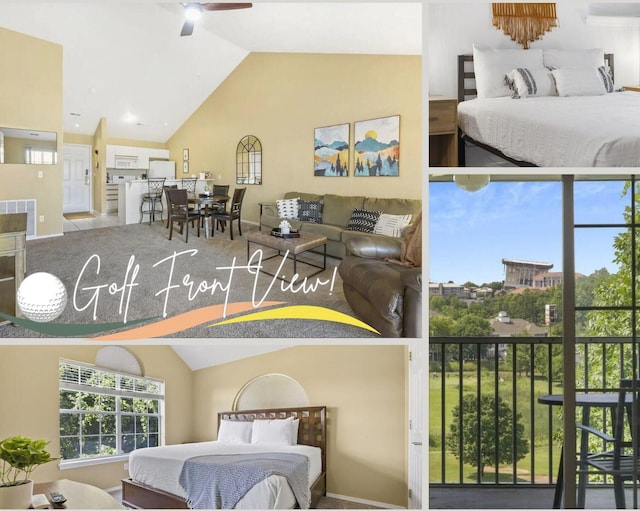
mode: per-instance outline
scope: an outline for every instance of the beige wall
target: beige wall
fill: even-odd
[[[75,346],[37,345],[16,345],[12,346],[0,346],[0,439],[15,435],[22,435],[34,438],[43,438],[50,441],[49,448],[54,457],[59,455],[59,426],[58,367],[59,357],[94,364],[96,351],[101,347],[94,345]],[[192,393],[193,373],[169,346],[136,346],[129,348],[140,361],[145,375],[165,380],[166,409],[165,434],[167,444],[182,443],[192,438]],[[123,467],[123,462],[91,466],[75,469],[59,470],[56,462],[38,468],[33,475],[36,482],[41,482],[64,478],[81,481],[103,488],[119,487],[121,479],[129,476]]]
[[[58,144],[58,155],[62,152],[62,116],[63,112],[62,97],[62,46],[5,29],[0,27],[0,59],[3,71],[0,77],[0,111],[2,126],[56,132]],[[0,199],[36,199],[38,216],[45,216],[45,222],[36,224],[38,236],[62,233],[62,162],[59,158],[58,164],[50,165],[0,164]],[[40,171],[43,177],[37,177]]]
[[[297,380],[305,390],[312,405],[326,405],[328,409],[328,429],[327,472],[329,493],[407,507],[407,362],[407,352],[405,346],[299,346],[195,372],[194,389],[194,432],[196,441],[215,439],[218,411],[231,410],[236,393],[251,379],[267,373],[283,373]]]
[[[421,82],[421,56],[332,55],[253,53],[248,56],[168,141],[171,157],[181,170],[182,148],[190,149],[190,174],[196,174],[204,170],[210,171],[217,183],[230,184],[232,191],[235,186],[235,161],[237,144],[243,136],[251,134],[260,138],[263,149],[263,186],[249,185],[243,208],[243,219],[258,221],[258,202],[278,199],[287,191],[294,191],[387,197],[421,198]],[[313,177],[314,129],[335,124],[351,123],[351,144],[353,144],[353,122],[400,114],[400,177]],[[350,166],[352,175],[354,157],[352,152]]]

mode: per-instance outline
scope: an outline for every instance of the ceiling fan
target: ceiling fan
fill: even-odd
[[[182,5],[185,9],[185,21],[181,31],[180,36],[188,36],[192,35],[195,23],[200,17],[203,11],[217,11],[243,9],[252,7],[252,3],[186,3]]]

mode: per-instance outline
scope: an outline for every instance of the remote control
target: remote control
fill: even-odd
[[[49,494],[52,503],[55,504],[61,504],[67,501],[66,500],[66,499],[62,493],[55,491],[54,491]]]

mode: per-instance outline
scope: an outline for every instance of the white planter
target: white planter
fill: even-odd
[[[4,487],[0,487],[0,509],[27,509],[30,507],[33,493],[33,480],[29,480],[24,483],[16,486]]]

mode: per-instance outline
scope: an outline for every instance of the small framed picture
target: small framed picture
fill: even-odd
[[[183,172],[184,174],[188,174],[189,172],[189,162],[187,161],[183,161]]]
[[[187,148],[183,149],[183,159],[184,161],[188,161],[189,159],[189,150],[190,149]]]

